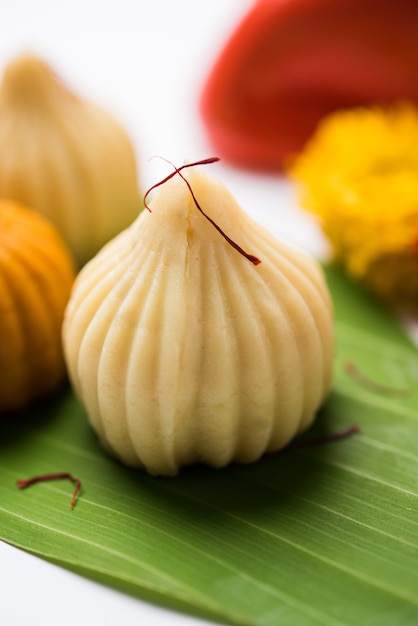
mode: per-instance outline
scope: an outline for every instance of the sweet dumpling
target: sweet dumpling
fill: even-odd
[[[329,294],[318,264],[304,254],[279,242],[265,229],[247,215],[224,186],[200,168],[188,166],[158,188],[148,211],[144,210],[130,227],[107,244],[78,274],[66,313],[63,330],[63,342],[71,383],[104,447],[126,464],[145,468],[150,474],[175,475],[181,466],[200,462],[219,468],[232,462],[249,463],[288,444],[291,439],[309,427],[330,389],[333,358],[333,316]],[[225,240],[217,226],[231,239]]]

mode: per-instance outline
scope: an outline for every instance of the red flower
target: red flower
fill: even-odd
[[[300,150],[323,116],[336,109],[375,103],[383,104],[401,99],[408,99],[418,103],[418,0],[258,0],[232,35],[216,62],[203,90],[201,108],[210,139],[219,155],[238,165],[257,168],[282,169],[291,155]]]

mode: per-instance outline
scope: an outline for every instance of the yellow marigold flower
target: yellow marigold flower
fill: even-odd
[[[302,205],[318,217],[321,226],[332,247],[335,261],[341,264],[351,276],[374,290],[378,295],[402,308],[418,308],[418,109],[406,102],[387,108],[360,108],[334,113],[324,119],[302,153],[294,161],[288,172],[298,185]]]

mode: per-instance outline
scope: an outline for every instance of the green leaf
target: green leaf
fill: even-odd
[[[290,449],[249,466],[232,466],[221,471],[200,467],[186,469],[176,478],[154,478],[124,467],[101,451],[82,409],[69,390],[54,401],[23,416],[3,421],[0,431],[0,537],[7,542],[97,580],[140,597],[233,624],[269,626],[283,624],[295,626],[336,625],[416,626],[418,619],[418,352],[382,307],[348,282],[335,270],[326,271],[335,304],[337,348],[333,391],[307,437],[334,433],[356,422],[362,432],[346,440]],[[15,480],[57,471],[71,472],[84,483],[74,511],[69,507],[73,485],[67,481],[41,483],[19,491]],[[375,390],[348,375],[343,366],[350,359],[365,376],[379,382],[383,388]],[[403,389],[405,394],[390,392]]]

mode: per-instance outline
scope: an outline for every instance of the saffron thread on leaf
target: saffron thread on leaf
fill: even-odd
[[[324,435],[301,439],[296,439],[277,452],[280,453],[285,453],[290,450],[307,447],[323,445],[340,441],[348,438],[361,432],[360,428],[356,423],[341,430]],[[275,452],[274,452],[264,454],[263,459],[267,459],[278,454]]]
[[[230,238],[212,218],[204,212],[197,199],[190,184],[182,173],[183,169],[199,165],[211,164],[220,160],[219,157],[209,157],[209,158],[185,164],[177,168],[171,161],[163,157],[159,157],[163,160],[170,164],[174,169],[174,171],[163,179],[148,189],[144,196],[144,207],[150,212],[152,211],[146,201],[146,200],[150,192],[157,187],[165,183],[177,174],[179,175],[186,184],[190,192],[196,207],[201,213],[231,246],[251,262],[252,264],[257,265],[261,263],[261,260],[257,257],[244,251],[242,247],[236,242]]]
[[[50,481],[57,480],[61,480],[66,479],[71,481],[75,486],[70,503],[70,508],[74,509],[78,495],[81,489],[82,484],[80,479],[76,478],[72,474],[65,472],[59,473],[52,473],[39,475],[26,479],[17,481],[17,485],[19,489],[24,489],[32,485],[37,483]]]
[[[404,397],[408,394],[408,389],[389,387],[369,378],[358,369],[354,362],[348,360],[343,363],[344,371],[355,381],[364,387],[376,393],[389,396]]]
[[[313,446],[317,445],[321,445],[338,441],[348,438],[352,436],[361,432],[360,428],[357,424],[353,424],[339,431],[316,437],[293,441],[287,448],[288,449]]]

